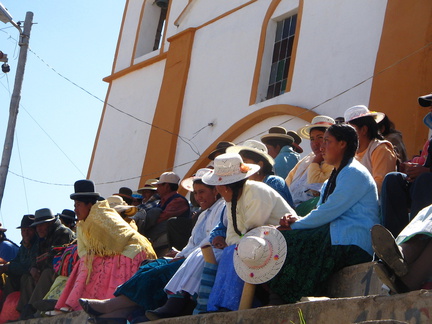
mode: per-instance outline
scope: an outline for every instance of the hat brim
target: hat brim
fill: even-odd
[[[98,199],[100,196],[100,194],[96,192],[82,192],[78,193],[74,193],[70,195],[70,199],[74,200],[78,200],[81,198],[93,198]]]
[[[202,178],[193,176],[185,179],[181,181],[181,186],[185,189],[191,192],[193,192],[194,191],[193,186],[194,181],[197,179],[201,179]]]
[[[300,137],[310,140],[310,133],[311,129],[316,128],[328,128],[334,124],[328,123],[321,123],[319,124],[313,124],[307,125],[297,130],[297,134],[298,133]]]
[[[359,118],[371,116],[373,117],[376,123],[378,123],[382,121],[384,119],[385,115],[384,113],[378,112],[371,112],[360,116],[358,116],[347,121],[345,122],[349,123],[354,120]]]
[[[292,145],[293,141],[294,143],[294,138],[288,135],[275,133],[271,133],[271,134],[262,135],[261,140],[264,144],[267,144],[268,141],[274,139],[286,141],[287,145]]]
[[[258,171],[259,171],[260,167],[259,165],[253,164],[249,164],[245,163],[243,164],[250,168],[247,172],[243,173],[242,172],[232,175],[227,176],[223,176],[215,174],[214,170],[210,170],[207,174],[202,177],[202,181],[206,184],[215,186],[218,185],[225,185],[237,182],[247,178]]]
[[[243,281],[252,284],[259,284],[267,282],[277,275],[284,264],[287,254],[287,246],[286,241],[282,233],[274,227],[268,226],[262,226],[253,229],[244,235],[242,239],[249,236],[254,236],[262,238],[270,242],[273,249],[272,255],[265,266],[258,268],[251,268],[244,263],[239,257],[237,249],[235,249],[234,256],[234,267],[237,274]]]
[[[236,146],[238,145],[230,147],[227,149],[227,153],[237,153],[241,155],[240,152],[245,150],[246,151],[254,152],[254,153],[258,154],[264,158],[273,166],[275,163],[274,159],[267,153],[266,153],[261,150],[257,149],[247,146]]]
[[[141,187],[143,188],[139,188],[137,191],[138,193],[142,192],[146,190],[156,191],[158,189],[155,187]]]
[[[44,220],[36,221],[31,225],[29,226],[31,227],[35,227],[37,225],[42,224],[48,222],[50,222],[56,220],[56,217],[53,218],[45,219]]]

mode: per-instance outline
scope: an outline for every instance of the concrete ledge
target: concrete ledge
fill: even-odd
[[[432,292],[425,289],[404,294],[389,296],[372,296],[345,298],[336,298],[322,301],[302,302],[294,304],[278,306],[272,306],[235,312],[217,313],[180,317],[155,321],[161,324],[202,324],[239,323],[282,324],[299,323],[299,310],[302,313],[307,324],[324,323],[335,323],[339,324],[360,323],[432,323]],[[87,315],[83,312],[75,312],[50,318],[33,319],[16,323],[32,324],[41,323],[64,324],[80,324],[87,323]]]
[[[329,297],[344,297],[325,300],[318,300],[278,306],[272,306],[234,312],[224,312],[182,317],[160,320],[156,323],[172,324],[187,323],[205,324],[236,323],[258,323],[262,324],[279,323],[284,324],[299,323],[299,312],[301,311],[307,324],[322,323],[417,323],[432,323],[432,292],[422,290],[400,295],[384,296],[387,292],[382,289],[382,284],[373,270],[374,263],[370,262],[345,268],[331,277],[327,292]],[[17,323],[40,324],[38,323],[79,324],[87,323],[88,315],[81,311],[48,318],[43,318],[17,322]]]
[[[278,306],[266,307],[242,311],[191,316],[160,320],[155,323],[168,324],[191,323],[201,324],[240,323],[280,324],[299,323],[299,311],[301,311],[307,324],[322,323],[335,323],[339,324],[358,323],[366,321],[374,321],[393,320],[411,323],[431,323],[432,307],[432,294],[428,291],[422,290],[404,294],[389,296],[373,296],[346,298],[332,299],[322,301],[304,302],[294,304]]]
[[[336,273],[329,279],[327,291],[327,297],[348,297],[374,295],[387,295],[387,291],[383,290],[381,281],[376,274],[373,267],[376,262],[370,262],[347,267]]]

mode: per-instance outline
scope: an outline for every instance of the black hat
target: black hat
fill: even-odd
[[[221,154],[225,153],[227,148],[235,145],[234,143],[226,141],[222,141],[217,144],[216,149],[211,152],[208,156],[208,157],[210,160],[214,160],[215,156],[219,153]]]
[[[21,226],[17,227],[17,229],[26,228],[30,228],[34,221],[35,215],[31,214],[26,214],[28,215],[24,215],[21,221]]]
[[[94,198],[96,199],[100,197],[99,193],[95,192],[94,186],[94,182],[90,180],[84,179],[85,180],[80,180],[76,181],[74,185],[75,193],[71,194],[70,197],[73,200],[78,200],[83,199],[87,200],[90,198]]]
[[[63,213],[58,214],[59,217],[65,219],[72,221],[75,221],[76,219],[76,215],[74,211],[67,209],[65,209],[61,212]]]
[[[32,227],[36,226],[36,225],[52,221],[56,219],[56,218],[52,212],[49,208],[42,208],[44,209],[40,209],[35,212],[34,221],[32,225],[30,226]]]
[[[432,106],[432,94],[427,94],[429,95],[420,96],[418,99],[419,105],[421,105],[423,107],[428,107]]]
[[[133,192],[130,188],[126,187],[122,187],[119,189],[119,193],[117,193],[113,194],[122,197],[127,204],[132,204],[134,200],[133,196],[132,198]]]

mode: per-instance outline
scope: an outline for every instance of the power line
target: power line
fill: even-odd
[[[200,155],[198,149],[196,151],[192,146],[193,142],[189,142],[200,132],[207,127],[213,126],[209,124],[198,130],[190,140],[185,139],[179,135],[152,124],[122,110],[103,100],[98,97],[61,74],[48,64],[31,49],[29,49],[31,53],[35,55],[39,59],[48,67],[58,75],[88,94],[103,103],[119,112],[124,114],[138,121],[166,132],[172,135],[176,136],[189,146],[197,155]],[[432,42],[429,42],[420,48],[414,51],[397,61],[384,68],[380,71],[372,75],[341,92],[325,100],[304,112],[302,112],[280,123],[279,125],[284,124],[307,113],[307,112],[312,111],[359,86],[399,64],[414,55],[431,46]],[[30,181],[51,185],[64,186],[73,186],[70,184],[63,184],[46,182],[21,176],[9,170],[12,174]],[[125,181],[138,179],[146,175],[139,175],[139,176],[99,183],[99,185],[123,182]],[[175,166],[173,168],[180,167],[197,161],[199,159],[195,159]],[[252,138],[266,133],[266,130],[251,137]],[[56,144],[57,148],[62,149]],[[159,170],[163,172],[168,170]],[[26,109],[27,113],[31,116]],[[48,134],[44,131],[48,136]],[[62,151],[66,156],[66,154]]]

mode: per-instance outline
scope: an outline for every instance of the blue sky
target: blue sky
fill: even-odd
[[[64,2],[56,0],[0,0],[10,13],[15,21],[24,21],[27,10],[34,12],[30,41],[30,50],[28,54],[22,90],[14,144],[4,195],[0,211],[0,220],[7,229],[7,236],[18,244],[20,240],[20,232],[16,228],[24,214],[32,213],[41,208],[51,208],[54,213],[58,213],[65,209],[73,209],[73,201],[69,199],[75,181],[86,177],[103,105],[101,101],[94,97],[105,100],[108,84],[101,80],[106,76],[110,75],[125,2],[120,0],[102,0]],[[0,71],[0,140],[3,145],[8,119],[11,94],[13,90],[19,50],[17,43],[19,32],[11,24],[0,23],[0,50],[8,55],[11,72],[6,75]]]

